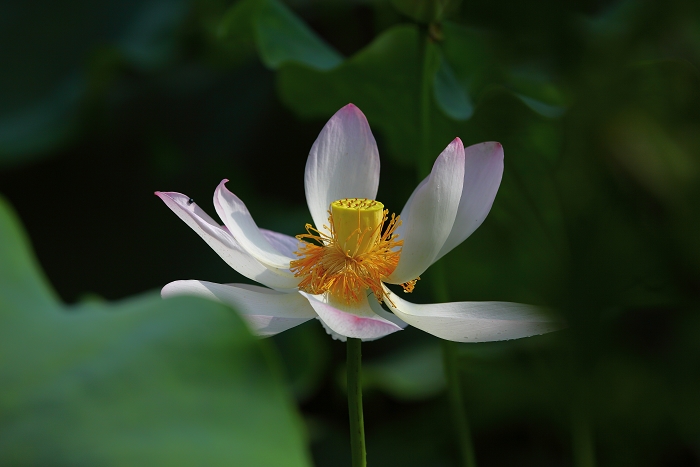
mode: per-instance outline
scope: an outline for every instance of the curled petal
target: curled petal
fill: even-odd
[[[390,283],[405,283],[418,277],[433,263],[453,227],[462,192],[464,173],[464,148],[460,138],[455,138],[440,155],[435,162],[430,175],[419,185],[409,199],[401,213],[402,224],[396,231],[404,242],[399,262],[396,268],[386,281]]]
[[[167,284],[162,290],[161,295],[165,298],[180,296],[195,296],[217,301],[231,306],[240,313],[242,317],[256,334],[264,337],[273,335],[296,326],[317,316],[306,299],[295,292],[289,293],[283,293],[262,287],[244,284],[219,284],[210,282],[193,280],[182,280]]]
[[[319,319],[330,329],[341,336],[370,340],[378,339],[394,332],[402,330],[398,325],[374,313],[370,307],[367,297],[357,304],[351,305],[336,302],[331,298],[330,300],[324,295],[313,295],[300,292],[306,298],[318,315]]]
[[[305,167],[305,189],[308,206],[316,228],[324,233],[330,234],[323,226],[328,223],[328,212],[331,202],[345,198],[360,198],[375,199],[379,182],[380,163],[376,143],[364,114],[354,104],[348,104],[333,115],[322,130],[312,147]]]
[[[225,227],[221,227],[196,204],[183,194],[174,192],[156,192],[155,194],[182,220],[189,226],[231,267],[244,276],[271,288],[283,290],[296,288],[299,280],[285,273],[281,274],[264,266],[242,249]]]
[[[458,342],[483,342],[508,340],[543,334],[565,328],[564,323],[551,319],[538,307],[523,304],[506,302],[458,302],[424,305],[407,302],[386,289],[387,294],[395,306],[385,301],[390,309],[400,318],[411,325],[440,338]]]
[[[288,271],[289,263],[293,258],[280,253],[268,240],[255,223],[246,206],[238,197],[225,188],[225,184],[228,180],[224,179],[218,186],[214,195],[214,203],[217,213],[232,235],[244,250],[261,263],[281,274],[293,275]]]
[[[465,163],[463,188],[457,214],[451,232],[434,261],[436,261],[471,235],[482,223],[488,214],[492,206],[501,181],[504,165],[504,154],[502,144],[495,142],[485,142],[465,148]]]

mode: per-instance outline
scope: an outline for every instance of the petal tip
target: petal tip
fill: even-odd
[[[173,195],[172,197],[173,192],[165,192],[157,191],[153,194],[162,200],[164,201],[167,199],[173,199]]]
[[[492,151],[497,155],[503,152],[503,147],[501,143],[500,142],[490,141],[492,142],[488,142],[480,143],[488,150]]]
[[[474,144],[465,148],[465,154],[469,157],[480,157],[488,159],[503,160],[504,156],[504,151],[503,146],[500,142],[490,141],[488,142],[483,142]]]
[[[182,281],[175,281],[169,283],[162,287],[160,294],[162,299],[166,299],[171,298],[176,295],[176,283]]]
[[[454,162],[463,163],[465,155],[465,149],[461,139],[457,137],[449,143],[443,152],[439,155],[434,164],[433,168],[436,167],[440,160],[453,160]]]
[[[224,191],[230,193],[232,193],[227,189],[228,188],[224,185],[230,181],[227,179],[222,179],[222,180],[218,185],[214,193],[214,197],[216,200],[217,194],[218,193],[220,193]]]
[[[343,115],[352,116],[366,121],[366,117],[359,107],[352,103],[348,103],[343,107],[336,112],[336,115]]]

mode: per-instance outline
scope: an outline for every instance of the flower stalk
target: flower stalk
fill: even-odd
[[[572,411],[572,447],[575,467],[595,467],[596,465],[594,444],[590,422],[584,411],[582,403],[582,397],[579,397]]]
[[[361,375],[361,340],[354,338],[347,338],[347,384],[348,404],[350,423],[351,452],[352,456],[352,467],[366,467],[366,454],[362,400]]]
[[[444,370],[447,382],[448,395],[452,414],[453,414],[453,423],[457,434],[460,451],[461,460],[464,467],[476,467],[476,462],[470,429],[466,415],[460,378],[459,373],[457,353],[457,343],[441,339],[443,358],[443,362]]]
[[[460,452],[460,456],[463,467],[477,467],[470,426],[466,414],[463,392],[459,371],[458,352],[457,342],[441,340],[441,345],[443,360],[443,369],[445,376],[454,429],[455,429]],[[443,302],[448,301],[448,293],[446,285],[444,266],[444,262],[438,262],[433,267],[434,276],[432,291],[435,298]]]
[[[434,77],[437,70],[439,57],[436,45],[430,35],[426,33],[425,46],[423,56],[420,96],[420,117],[421,139],[421,151],[417,165],[418,169],[419,180],[421,180],[429,174],[433,162],[430,151],[430,115],[431,97]]]
[[[456,343],[448,340],[441,340],[441,344],[443,359],[443,368],[446,379],[449,401],[454,425],[460,450],[461,463],[465,467],[476,467],[476,463],[470,427],[466,415],[461,383],[459,376],[457,349]],[[430,151],[430,121],[431,93],[439,58],[437,46],[428,31],[425,36],[421,85],[420,117],[421,121],[421,156],[417,165],[417,173],[419,182],[430,173],[430,169],[433,162]],[[433,279],[432,284],[434,298],[440,302],[448,302],[448,297],[444,269],[444,263],[439,262],[433,265]]]

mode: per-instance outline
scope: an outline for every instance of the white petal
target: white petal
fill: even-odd
[[[299,279],[287,274],[280,274],[265,267],[242,249],[225,227],[221,227],[194,202],[190,203],[188,197],[182,194],[174,192],[155,192],[157,196],[181,219],[190,227],[230,266],[245,277],[272,288],[284,290],[289,289],[296,289]]]
[[[399,317],[411,325],[440,338],[458,342],[484,342],[514,339],[542,334],[566,327],[562,322],[551,319],[537,307],[523,304],[506,302],[456,302],[424,305],[407,302],[385,288],[389,298],[395,306],[385,301],[390,309]]]
[[[396,231],[404,242],[397,268],[386,281],[390,283],[403,283],[414,279],[419,276],[432,264],[452,229],[457,212],[462,191],[464,174],[464,148],[460,139],[456,137],[438,157],[429,176],[421,182],[409,199],[401,214],[402,225]]]
[[[406,328],[408,324],[400,319],[399,317],[394,314],[383,309],[382,305],[378,302],[374,296],[369,296],[368,300],[370,307],[375,313],[381,317],[386,319],[397,325],[402,329]]]
[[[317,316],[306,299],[296,292],[288,293],[282,293],[261,287],[244,284],[220,284],[204,281],[184,280],[170,283],[163,287],[161,294],[164,298],[179,296],[197,296],[220,302],[231,306],[238,311],[256,334],[262,336],[270,336],[296,326]]]
[[[295,237],[265,229],[259,229],[263,235],[278,252],[290,257],[295,257],[294,252],[299,249],[300,241]]]
[[[401,330],[399,326],[373,312],[366,297],[356,305],[351,306],[332,299],[328,299],[327,295],[312,295],[300,291],[301,295],[305,296],[318,315],[328,328],[342,336],[367,340],[373,340]]]
[[[344,198],[360,198],[375,199],[379,182],[380,163],[376,143],[364,114],[354,104],[348,104],[337,112],[325,125],[312,147],[306,164],[305,175],[305,189],[308,206],[317,230],[329,233],[323,226],[328,224],[328,211],[332,202]]]
[[[482,223],[488,214],[492,206],[501,181],[504,165],[504,155],[502,145],[496,142],[485,142],[465,148],[465,164],[463,189],[456,218],[451,232],[434,261],[436,261],[471,235]]]
[[[214,195],[214,203],[217,213],[233,236],[243,249],[261,263],[269,268],[275,269],[280,274],[293,275],[288,270],[292,258],[281,253],[270,243],[257,226],[244,203],[226,188],[225,184],[228,180],[224,179],[217,188]]]
[[[281,233],[266,229],[260,228],[260,232],[275,249],[282,254],[287,256],[294,257],[296,252],[299,248],[301,242],[295,237]],[[219,226],[230,235],[230,230],[224,225]]]
[[[321,318],[317,316],[317,319],[320,323],[328,335],[332,337],[333,340],[337,340],[341,342],[345,342],[347,341],[347,337],[343,335],[341,335],[337,333],[330,328],[328,326]]]

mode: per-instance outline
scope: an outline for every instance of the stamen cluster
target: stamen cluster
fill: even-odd
[[[300,258],[291,262],[290,269],[298,277],[302,277],[298,289],[313,294],[322,294],[327,292],[348,304],[357,303],[366,295],[367,288],[371,290],[380,302],[385,299],[381,281],[394,271],[399,261],[403,241],[399,240],[395,230],[401,223],[399,216],[392,215],[388,218],[388,210],[381,211],[381,221],[370,227],[361,228],[359,210],[357,217],[357,228],[351,230],[346,228],[340,239],[332,210],[329,210],[329,226],[323,226],[330,232],[330,236],[316,229],[310,224],[306,224],[307,233],[295,237],[303,243],[295,254]],[[381,209],[382,204],[369,200],[348,199],[335,202],[339,208]],[[341,221],[347,223],[347,218]],[[382,230],[386,222],[386,229]]]

